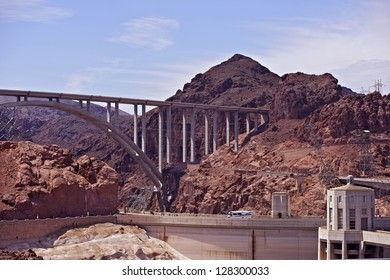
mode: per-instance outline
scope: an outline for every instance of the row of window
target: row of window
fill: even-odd
[[[355,198],[353,197],[355,196],[351,196],[349,197],[350,203],[354,203]],[[337,202],[340,203],[341,203],[342,199],[342,196],[337,196]],[[363,196],[362,197],[362,201],[364,204],[367,200],[365,195]],[[331,194],[329,197],[329,202],[332,202],[333,197]],[[374,198],[371,194],[370,199],[371,197],[371,202],[374,203]]]
[[[356,209],[349,209],[349,229],[352,230],[356,229]],[[368,218],[364,216],[367,216],[367,208],[362,208],[361,211],[361,230],[367,230],[368,228]],[[343,229],[343,209],[338,207],[337,212],[337,229]],[[329,208],[329,223],[332,224],[333,222],[333,208]],[[373,215],[374,209],[371,209],[372,213],[371,213],[373,217]]]

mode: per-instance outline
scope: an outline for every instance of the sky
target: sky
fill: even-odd
[[[298,0],[239,0],[141,0],[0,0],[0,88],[116,96],[132,98],[164,100],[173,95],[195,76],[228,59],[237,53],[251,57],[278,75],[297,72],[312,74],[332,73],[341,84],[357,92],[373,91],[375,80],[381,80],[384,85],[382,93],[390,93],[390,0],[336,0],[320,1]]]

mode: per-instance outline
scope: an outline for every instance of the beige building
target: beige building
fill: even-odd
[[[384,231],[378,231],[375,224],[375,201],[374,190],[369,188],[354,185],[352,176],[350,176],[349,181],[347,185],[328,190],[327,195],[327,226],[319,228],[318,253],[318,259],[351,259],[374,258],[390,258],[390,232]]]

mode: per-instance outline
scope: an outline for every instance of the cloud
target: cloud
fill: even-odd
[[[123,30],[121,34],[109,39],[112,42],[122,44],[133,47],[138,48],[144,48],[158,50],[166,48],[173,44],[171,37],[173,31],[179,28],[179,24],[176,20],[160,17],[145,17],[147,18],[134,19],[127,22],[123,24]]]
[[[55,21],[61,19],[72,16],[73,12],[67,9],[51,6],[44,0],[0,0],[0,21],[16,22],[20,21],[25,22],[33,22],[50,23]]]
[[[362,79],[357,87],[369,85],[375,81],[371,77],[377,75],[376,79],[381,78],[379,74],[388,71],[387,64],[390,59],[390,36],[386,36],[390,22],[390,6],[387,1],[367,1],[358,2],[347,9],[341,9],[330,17],[294,17],[278,19],[272,18],[257,22],[246,23],[247,28],[251,29],[262,41],[258,43],[265,47],[255,55],[260,62],[279,74],[300,71],[310,73],[321,74],[327,72],[341,74],[341,76],[336,76],[341,84],[351,87],[356,91],[357,76]],[[390,83],[386,77],[382,76],[383,83]],[[369,68],[363,72],[363,64]],[[381,60],[386,63],[376,63]],[[360,67],[356,66],[360,61]],[[371,74],[366,76],[362,73]]]
[[[67,75],[65,82],[65,88],[70,91],[75,92],[80,92],[85,91],[106,80],[112,75],[117,75],[127,72],[126,68],[121,64],[121,60],[113,58],[115,59],[105,60],[101,66],[89,67],[85,71],[71,74]]]

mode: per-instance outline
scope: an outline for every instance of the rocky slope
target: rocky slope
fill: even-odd
[[[42,146],[29,142],[0,142],[0,199],[0,219],[17,219],[76,216],[91,214],[95,215],[114,213],[117,208],[118,192],[117,173],[106,164],[94,158],[84,156],[74,161],[70,152],[55,145]]]

